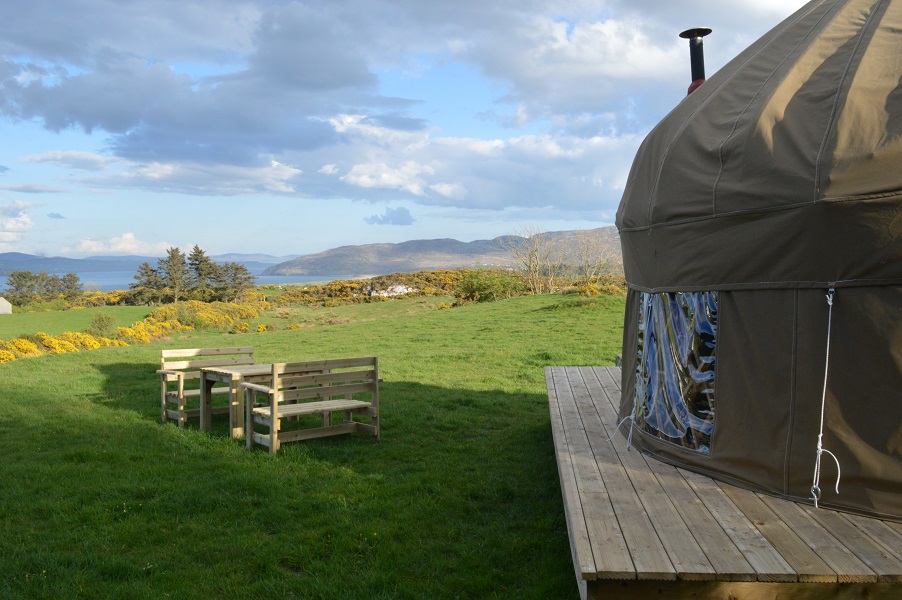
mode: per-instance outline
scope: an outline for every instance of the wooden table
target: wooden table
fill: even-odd
[[[238,438],[244,436],[244,415],[243,396],[240,392],[239,387],[242,381],[257,383],[269,381],[272,371],[272,364],[254,364],[250,365],[241,365],[200,368],[200,429],[204,431],[210,430],[212,418],[212,406],[211,391],[216,381],[230,384],[230,408],[229,412],[230,434],[231,438]]]

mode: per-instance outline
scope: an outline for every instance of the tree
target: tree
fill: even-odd
[[[64,297],[66,301],[70,302],[80,296],[83,292],[81,282],[77,274],[73,273],[67,273],[60,281],[59,293]]]
[[[525,226],[513,235],[505,236],[499,239],[500,246],[512,255],[523,271],[525,276],[527,286],[531,294],[539,294],[552,291],[555,280],[560,272],[564,257],[557,250],[556,240],[546,232],[536,227]]]
[[[219,276],[220,266],[213,262],[199,246],[195,245],[187,259],[189,268],[188,279],[188,287],[193,298],[204,302],[212,300],[214,296],[214,290],[215,284]]]
[[[22,306],[34,303],[40,301],[42,297],[43,291],[42,274],[46,279],[47,273],[37,274],[28,271],[14,271],[7,275],[6,287],[7,289],[6,294],[10,302],[18,306]]]
[[[132,301],[136,304],[154,304],[162,299],[162,291],[164,287],[162,278],[157,270],[151,266],[147,261],[139,265],[138,270],[134,278],[135,282],[129,285],[129,288],[132,292]]]
[[[575,242],[575,251],[576,267],[579,275],[585,284],[591,283],[593,279],[602,274],[608,274],[616,272],[621,268],[614,240],[606,240],[605,230],[599,229],[585,230],[577,232]]]
[[[236,301],[255,285],[255,278],[245,266],[239,263],[233,262],[228,262],[219,266],[219,277],[217,283],[217,298],[224,301]]]
[[[188,268],[185,254],[180,251],[178,247],[172,247],[167,250],[167,256],[158,261],[157,270],[162,280],[164,289],[169,291],[168,296],[174,303],[178,303],[179,299],[183,299],[188,286]]]

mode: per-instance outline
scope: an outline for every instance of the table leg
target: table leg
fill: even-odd
[[[202,431],[210,431],[212,424],[212,406],[211,391],[215,381],[208,380],[205,373],[201,370],[200,375],[200,418],[199,429]]]
[[[240,386],[243,379],[240,375],[234,375],[231,381],[229,418],[230,422],[230,437],[234,439],[241,438],[244,434],[244,420],[243,399]]]

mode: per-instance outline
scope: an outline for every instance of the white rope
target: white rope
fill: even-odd
[[[608,442],[613,442],[613,437],[616,433],[622,427],[625,422],[629,421],[630,425],[627,440],[627,450],[631,450],[631,442],[633,434],[633,430],[635,421],[635,415],[637,407],[637,393],[634,397],[633,409],[631,413],[620,421],[608,437]]]
[[[833,307],[833,301],[835,293],[835,288],[830,287],[828,291],[827,300],[829,307],[824,381],[821,406],[819,435],[817,441],[816,456],[813,479],[811,490],[815,508],[817,508],[821,495],[820,483],[822,454],[827,452],[834,460],[837,467],[837,476],[835,488],[836,493],[839,494],[839,486],[841,474],[840,464],[837,457],[831,452],[825,449],[822,442],[823,438],[827,384],[829,364],[831,334]]]

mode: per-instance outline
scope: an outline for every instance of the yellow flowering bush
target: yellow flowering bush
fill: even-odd
[[[41,352],[37,345],[29,340],[22,338],[18,338],[8,343],[11,347],[6,349],[11,350],[21,357],[38,356]]]
[[[53,354],[60,354],[70,352],[76,352],[79,350],[73,344],[67,341],[55,338],[43,332],[39,332],[35,334],[38,339],[45,350]]]
[[[117,330],[117,337],[133,343],[147,343],[151,341],[150,335],[144,326],[143,322],[139,322],[130,327],[119,327]]]
[[[102,342],[99,341],[92,335],[80,332],[65,332],[57,337],[57,339],[71,343],[72,345],[81,350],[90,350],[99,348],[103,346]]]
[[[4,349],[0,349],[0,363],[4,363],[9,362],[16,360],[16,356],[13,352]]]
[[[299,323],[293,323],[295,324],[291,324],[286,327],[287,330],[294,330],[299,329],[303,327],[303,325]]]
[[[250,325],[246,322],[242,321],[235,324],[231,329],[231,333],[246,333],[250,332]]]

